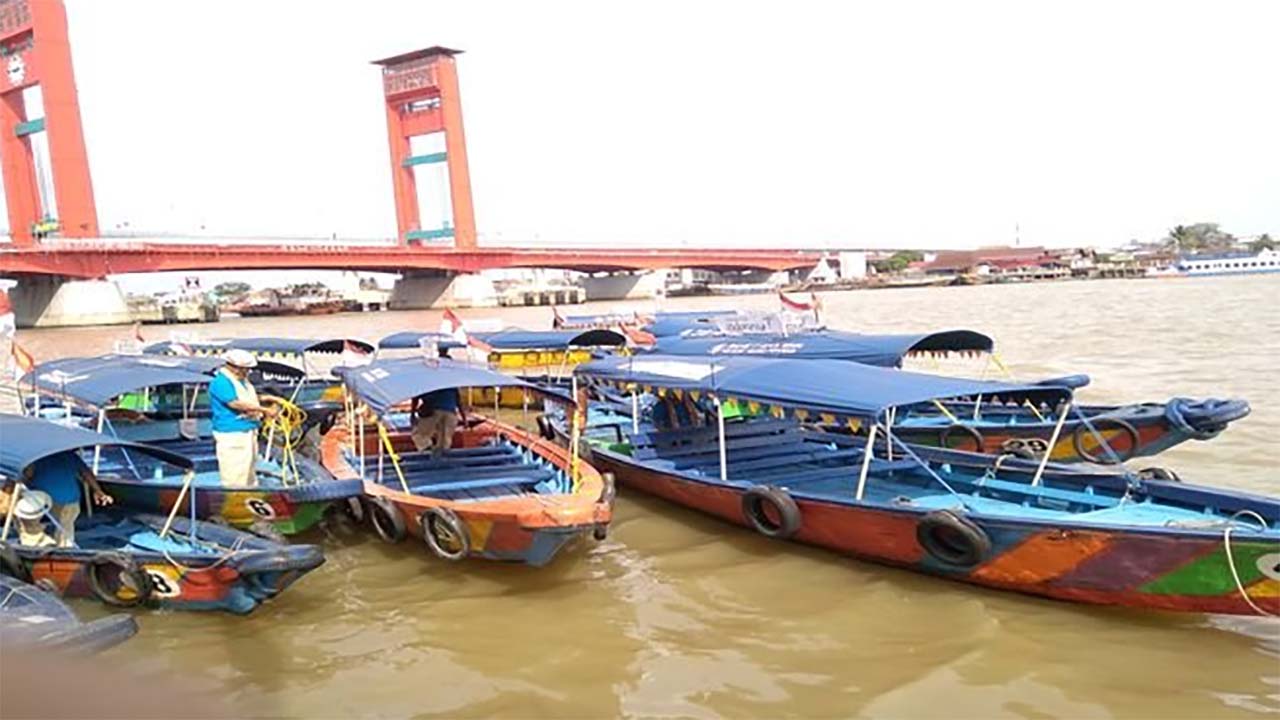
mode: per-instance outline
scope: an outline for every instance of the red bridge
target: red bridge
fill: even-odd
[[[400,307],[424,307],[457,300],[449,287],[451,277],[496,268],[559,268],[592,273],[683,268],[781,271],[813,266],[820,256],[795,250],[573,249],[490,248],[478,247],[455,58],[459,51],[437,46],[377,61],[382,74],[398,232],[396,240],[383,245],[282,244],[138,241],[105,239],[100,234],[79,111],[62,0],[0,0],[0,52],[6,68],[0,75],[0,150],[12,244],[0,247],[0,273],[23,278],[13,297],[20,325],[128,322],[127,310],[117,288],[101,279],[113,274],[240,269],[330,269],[397,272],[405,276],[397,287]],[[449,196],[442,227],[422,227],[416,182],[419,172],[442,172]],[[23,92],[38,85],[43,93],[45,117],[28,118]],[[409,140],[424,135],[437,136],[444,151],[414,155]],[[37,161],[31,138],[41,132],[47,137],[47,156]],[[625,280],[604,294],[628,291]]]

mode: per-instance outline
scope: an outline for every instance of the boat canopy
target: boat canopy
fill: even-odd
[[[621,325],[635,325],[641,321],[641,316],[634,312],[613,312],[591,315],[573,315],[559,316],[554,325],[559,329],[585,329],[599,327],[613,327]]]
[[[645,330],[656,337],[673,336],[690,329],[708,326],[717,318],[727,318],[740,314],[734,310],[706,310],[704,311],[682,311],[660,312],[655,314],[651,322],[644,326]]]
[[[123,394],[146,388],[177,384],[202,385],[213,380],[212,373],[224,363],[220,358],[110,354],[102,356],[64,358],[40,364],[21,380],[22,385],[35,386],[39,391],[66,397],[98,407]],[[10,443],[9,437],[4,437],[5,445]]]
[[[921,374],[829,359],[801,360],[778,358],[731,356],[700,360],[682,356],[642,355],[595,360],[579,366],[576,372],[588,382],[600,382],[627,390],[688,392],[713,394],[724,400],[730,399],[765,406],[761,409],[778,416],[791,415],[801,419],[814,415],[829,415],[824,422],[880,417],[887,409],[946,399],[982,398],[983,402],[1025,402],[1054,405],[1072,396],[1068,388],[983,381]]]
[[[391,349],[416,349],[420,347],[420,341],[426,339],[435,341],[440,349],[448,350],[465,347],[465,344],[451,335],[440,333],[413,331],[400,331],[382,338],[378,343],[378,350]]]
[[[433,361],[417,357],[377,360],[365,366],[350,368],[335,368],[334,373],[340,376],[347,388],[379,414],[384,414],[393,407],[419,395],[447,389],[509,387],[521,387],[546,394],[535,386],[514,377],[493,371],[485,367],[444,359]]]
[[[120,447],[138,451],[184,469],[192,469],[193,461],[186,457],[155,446],[121,440],[80,428],[60,425],[44,420],[9,414],[0,414],[0,435],[4,440],[0,445],[0,475],[10,479],[19,479],[26,468],[44,458],[64,452],[93,448],[97,446]]]
[[[826,359],[850,361],[882,367],[900,367],[905,357],[914,353],[991,352],[995,346],[991,337],[969,330],[955,330],[932,333],[889,335],[868,335],[832,330],[799,333],[790,335],[745,333],[728,335],[709,328],[705,330],[689,330],[674,336],[659,337],[653,352],[660,354],[687,356],[701,355],[720,356],[775,356],[802,359]]]
[[[144,349],[145,354],[176,354],[217,355],[231,349],[242,349],[261,357],[284,356],[298,356],[308,353],[324,353],[341,354],[348,343],[366,354],[374,351],[374,346],[366,341],[350,338],[330,338],[324,339],[298,338],[256,337],[247,338],[208,339],[188,342],[168,341],[151,344]]]
[[[471,333],[470,337],[494,351],[565,350],[572,348],[625,347],[627,343],[626,336],[616,331],[607,329],[567,330],[525,330],[512,328],[494,332]]]

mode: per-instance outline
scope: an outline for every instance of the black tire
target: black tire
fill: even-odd
[[[957,423],[949,426],[942,431],[939,442],[941,447],[948,449],[954,449],[961,450],[964,448],[954,447],[950,444],[951,435],[956,432],[960,432],[968,436],[975,446],[973,452],[981,453],[984,452],[984,439],[981,433],[976,429],[967,425]]]
[[[1183,482],[1178,474],[1172,470],[1160,467],[1149,467],[1138,470],[1138,477],[1144,480],[1151,480],[1178,483]]]
[[[596,524],[593,529],[593,538],[597,541],[601,542],[607,539],[608,535],[608,526],[604,524]]]
[[[552,440],[555,438],[554,430],[550,420],[544,415],[539,415],[536,420],[538,427],[540,436],[545,439]]]
[[[1129,438],[1128,448],[1124,450],[1117,449],[1111,441],[1106,444],[1111,447],[1112,453],[1103,452],[1101,445],[1097,449],[1101,451],[1099,455],[1095,455],[1085,449],[1083,442],[1086,437],[1093,437],[1093,434],[1083,422],[1079,424],[1073,432],[1072,439],[1074,449],[1079,457],[1086,461],[1101,464],[1113,464],[1122,463],[1132,458],[1138,447],[1139,437],[1137,430],[1127,421],[1117,418],[1101,418],[1091,421],[1094,428],[1101,436],[1108,423],[1123,432]]]
[[[1001,445],[1000,449],[1001,453],[1024,459],[1033,460],[1038,460],[1039,456],[1030,448],[1026,444],[1021,438],[1011,438],[1004,441]]]
[[[453,562],[466,558],[470,554],[471,544],[468,530],[465,524],[451,509],[444,507],[433,507],[422,513],[419,519],[421,526],[424,540],[428,548],[438,557]]]
[[[290,541],[271,523],[263,519],[259,519],[252,522],[247,529],[247,532],[258,537],[280,545],[288,545]]]
[[[23,582],[31,582],[30,568],[13,547],[0,545],[0,572]]]
[[[340,503],[344,515],[356,524],[363,524],[368,516],[368,511],[366,506],[362,497],[357,496],[350,497]]]
[[[152,597],[153,585],[149,575],[129,556],[118,553],[104,553],[96,556],[90,560],[87,570],[89,585],[95,596],[105,604],[115,607],[134,607],[146,602]],[[113,589],[101,573],[115,569],[121,585],[131,587],[135,592],[134,597],[126,599],[120,597],[117,590]]]
[[[400,542],[406,537],[406,530],[403,516],[395,504],[387,498],[379,496],[375,496],[366,498],[365,506],[370,524],[384,542],[395,544]]]
[[[801,527],[801,517],[799,509],[792,497],[786,491],[774,486],[761,486],[757,485],[747,489],[742,496],[742,511],[747,520],[758,532],[772,538],[783,539],[792,537]],[[767,507],[772,507],[773,518],[767,511]]]
[[[991,541],[983,530],[963,516],[948,510],[929,512],[917,526],[917,541],[932,558],[945,566],[958,569],[967,569],[980,565],[991,553]]]

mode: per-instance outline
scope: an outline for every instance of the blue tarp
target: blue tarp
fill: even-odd
[[[174,354],[173,346],[183,345],[191,351],[200,354],[219,354],[233,348],[245,350],[255,354],[292,354],[299,355],[309,352],[332,353],[341,353],[347,341],[366,353],[374,351],[373,345],[361,340],[346,338],[289,338],[256,337],[246,338],[207,339],[188,342],[164,341],[147,346],[143,351],[148,354]]]
[[[627,341],[625,336],[618,332],[606,329],[533,331],[513,328],[495,332],[474,332],[469,335],[493,350],[565,350],[576,347],[624,347]]]
[[[524,387],[537,391],[536,387],[517,378],[493,371],[485,367],[444,359],[432,362],[418,357],[378,360],[364,366],[352,368],[335,368],[334,373],[341,376],[345,385],[376,412],[382,415],[394,406],[422,394],[444,389],[461,388]]]
[[[202,385],[212,381],[212,372],[224,363],[219,357],[162,357],[151,355],[104,355],[106,356],[64,358],[40,364],[21,380],[21,386],[30,387],[33,379],[39,392],[62,395],[96,406],[101,406],[122,394],[146,388],[174,384]]]
[[[709,327],[713,320],[717,318],[726,318],[737,315],[737,311],[731,310],[706,310],[698,311],[661,312],[655,314],[652,321],[643,327],[646,331],[657,337],[677,335],[684,331],[692,328]]]
[[[0,475],[10,479],[18,479],[27,467],[40,459],[63,452],[91,448],[95,446],[122,447],[144,453],[184,469],[194,467],[190,459],[157,447],[115,439],[92,431],[59,425],[43,420],[8,414],[0,414]]]
[[[882,367],[898,367],[909,352],[991,352],[995,343],[987,336],[970,330],[959,330],[930,333],[891,335],[867,335],[831,330],[796,333],[791,335],[746,333],[736,334],[718,333],[711,329],[704,331],[694,329],[674,336],[659,337],[652,351],[658,354],[690,356],[774,356],[804,359],[830,359],[850,361]]]
[[[878,417],[885,409],[938,400],[982,396],[985,401],[1000,402],[1030,400],[1036,403],[1055,403],[1070,397],[1070,391],[1063,388],[980,381],[907,372],[836,360],[804,360],[733,356],[710,359],[693,359],[682,356],[643,355],[596,360],[579,366],[575,371],[586,380],[621,385],[698,391],[767,404],[847,417]]]

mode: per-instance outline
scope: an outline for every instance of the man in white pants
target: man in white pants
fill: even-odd
[[[212,413],[212,427],[221,481],[226,487],[248,487],[256,484],[257,431],[264,417],[275,417],[277,408],[261,404],[258,395],[248,380],[248,372],[257,365],[256,357],[243,349],[231,349],[224,356],[225,363],[209,386],[209,394]],[[272,401],[278,399],[265,395],[263,400]]]

